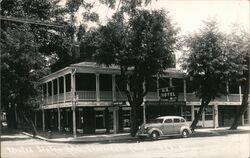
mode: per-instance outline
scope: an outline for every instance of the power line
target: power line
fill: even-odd
[[[36,21],[29,19],[18,18],[14,17],[4,16],[0,15],[0,20],[10,21],[22,23],[32,24],[46,26],[53,27],[64,28],[64,25],[61,26],[56,24],[45,22],[40,21]]]

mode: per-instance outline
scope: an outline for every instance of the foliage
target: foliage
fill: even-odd
[[[212,20],[212,21],[205,22],[205,27],[198,33],[189,36],[186,40],[187,53],[183,60],[184,62],[182,66],[186,69],[188,74],[190,78],[196,86],[194,88],[196,93],[198,97],[202,99],[200,109],[197,116],[190,127],[193,129],[195,128],[199,118],[200,118],[205,106],[207,106],[215,97],[219,97],[223,94],[227,93],[226,89],[226,85],[230,80],[239,81],[239,76],[241,76],[245,66],[243,65],[244,56],[237,52],[233,51],[237,46],[228,39],[225,34],[218,31],[217,22]]]
[[[170,19],[165,11],[157,11],[137,10],[126,21],[123,11],[117,12],[109,22],[105,26],[101,26],[98,33],[99,33],[96,40],[98,45],[95,57],[98,62],[108,65],[114,64],[120,66],[123,79],[125,84],[129,84],[131,88],[127,90],[127,95],[129,102],[132,107],[132,135],[134,135],[140,122],[136,119],[140,115],[138,111],[141,106],[143,99],[147,92],[147,89],[151,76],[161,72],[167,68],[173,66],[174,50],[176,49],[177,35],[177,29],[172,24]]]

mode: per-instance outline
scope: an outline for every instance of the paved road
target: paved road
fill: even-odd
[[[89,157],[114,158],[142,157],[144,158],[153,157],[166,158],[164,157],[175,158],[244,158],[249,158],[249,134],[233,134],[229,135],[208,137],[195,137],[183,139],[184,138],[174,138],[155,141],[154,142],[150,141],[138,142],[134,141],[116,142],[91,143],[79,144],[55,143],[48,143],[48,142],[35,139],[28,138],[21,139],[22,136],[16,136],[15,139],[6,139],[1,142],[1,157],[4,158],[64,158],[85,158]]]

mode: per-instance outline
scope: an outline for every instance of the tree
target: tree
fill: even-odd
[[[26,24],[14,21],[1,21],[1,82],[4,84],[1,84],[2,99],[1,102],[3,107],[6,111],[6,115],[8,124],[8,127],[13,128],[17,126],[16,120],[17,120],[14,110],[18,111],[19,113],[18,117],[22,117],[22,112],[36,105],[31,105],[30,98],[38,94],[35,88],[35,81],[43,75],[48,72],[48,63],[45,58],[38,49],[41,46],[37,37],[43,37],[42,29],[35,28],[35,24]],[[21,18],[25,17],[33,19],[36,18],[38,19],[49,20],[51,8],[52,6],[49,1],[43,1],[43,3],[36,1],[16,1],[3,0],[1,3],[1,16],[9,16]]]
[[[247,32],[241,31],[234,31],[228,37],[230,41],[229,40],[230,45],[229,47],[231,52],[236,56],[240,56],[241,61],[238,60],[240,59],[231,58],[229,62],[230,63],[234,63],[235,61],[239,61],[238,62],[237,66],[242,65],[244,66],[243,72],[240,76],[234,77],[236,76],[231,76],[232,80],[237,81],[237,80],[241,81],[239,82],[242,86],[243,90],[243,95],[241,104],[240,108],[236,111],[235,115],[234,120],[230,128],[231,129],[237,129],[237,128],[239,124],[239,120],[240,120],[242,115],[246,112],[247,109],[249,104],[248,100],[249,94],[249,88],[250,82],[249,78],[250,72],[250,45],[249,47],[250,40],[249,35]],[[241,30],[239,29],[237,28],[237,30]]]
[[[213,20],[205,22],[205,27],[198,33],[192,35],[186,39],[187,54],[183,59],[184,63],[182,65],[183,68],[187,70],[187,73],[192,82],[195,83],[193,88],[197,95],[201,100],[201,104],[198,113],[193,121],[191,125],[191,129],[194,130],[204,110],[208,105],[215,97],[219,97],[223,94],[227,93],[226,89],[226,85],[230,80],[231,76],[239,76],[244,68],[245,67],[241,64],[236,63],[243,61],[242,56],[236,55],[228,49],[228,44],[224,41],[227,41],[224,34],[218,31],[217,22]]]
[[[97,40],[98,46],[95,57],[98,62],[108,65],[114,64],[119,66],[124,83],[130,87],[126,91],[127,97],[132,109],[131,131],[131,135],[135,136],[138,127],[142,121],[142,117],[141,106],[143,102],[143,98],[147,93],[147,88],[150,82],[150,78],[158,73],[160,73],[167,68],[173,65],[174,52],[177,40],[177,29],[173,25],[167,13],[164,10],[156,11],[139,10],[137,9],[133,11],[133,16],[129,16],[128,20],[125,20],[123,11],[115,13],[112,19],[105,26],[101,26],[99,30],[99,35]]]

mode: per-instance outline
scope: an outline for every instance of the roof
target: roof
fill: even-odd
[[[178,116],[160,116],[162,117],[157,117],[157,119],[161,119],[174,118],[179,118],[179,119],[184,117]]]
[[[72,64],[62,69],[45,76],[39,80],[39,83],[44,83],[53,80],[57,78],[73,72],[82,73],[90,73],[109,74],[120,74],[120,67],[117,65],[113,65],[107,66],[103,64],[99,64],[95,62],[82,62],[78,63]],[[170,76],[174,78],[183,78],[185,77],[185,73],[175,68],[170,68],[166,70],[165,70],[163,74],[160,75],[166,76]],[[132,69],[133,68],[129,69],[132,70]]]

